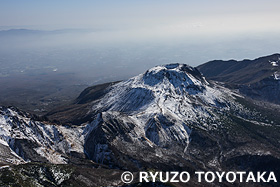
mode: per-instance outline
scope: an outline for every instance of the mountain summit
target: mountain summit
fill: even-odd
[[[104,95],[101,99],[94,103],[92,108],[92,112],[120,112],[130,116],[137,116],[138,122],[144,125],[148,119],[157,115],[171,115],[180,121],[185,123],[189,121],[198,122],[198,117],[205,118],[213,118],[215,115],[211,112],[212,108],[222,108],[226,109],[230,104],[233,99],[232,94],[228,94],[228,91],[215,87],[218,85],[209,84],[197,69],[191,67],[184,64],[171,64],[163,66],[158,66],[150,69],[144,73],[125,81],[121,82],[110,87],[108,93]]]
[[[242,96],[224,87],[214,83],[209,83],[197,69],[184,64],[168,64],[170,65],[158,66],[150,69],[144,73],[130,79],[108,87],[106,94],[91,103],[91,109],[87,113],[97,114],[97,118],[91,122],[85,141],[85,153],[91,159],[97,162],[113,166],[124,167],[128,165],[144,165],[152,160],[157,160],[157,166],[160,164],[165,165],[167,160],[174,160],[174,165],[180,166],[179,160],[187,158],[188,153],[193,151],[212,149],[218,153],[223,151],[223,147],[215,146],[212,138],[203,137],[204,140],[212,143],[206,147],[202,144],[195,148],[196,143],[201,141],[201,136],[205,136],[205,132],[209,133],[214,131],[215,136],[227,129],[235,128],[238,120],[245,121],[253,121],[257,123],[264,121],[257,112],[249,110],[248,108],[237,101],[238,98],[242,100]],[[208,157],[214,159],[217,155],[215,154]],[[197,141],[192,148],[191,141]],[[229,137],[233,138],[233,132]]]

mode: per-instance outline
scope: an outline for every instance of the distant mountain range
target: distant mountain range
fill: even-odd
[[[60,34],[64,34],[68,33],[69,34],[86,33],[96,32],[106,30],[104,29],[100,29],[96,28],[98,29],[67,29],[49,30],[43,30],[25,29],[16,29],[0,30],[0,37],[3,36],[32,36],[41,35]]]
[[[75,101],[68,105],[62,106],[41,117],[34,116],[11,107],[0,107],[0,159],[1,165],[10,167],[1,169],[0,180],[3,184],[17,184],[25,178],[29,178],[28,182],[40,185],[66,186],[73,183],[84,186],[119,186],[124,185],[120,180],[120,175],[124,169],[135,172],[152,170],[163,171],[273,171],[280,176],[280,151],[279,147],[280,133],[280,116],[278,111],[274,112],[254,101],[261,99],[271,102],[271,98],[257,97],[249,93],[249,88],[256,92],[266,92],[265,88],[272,83],[279,90],[278,68],[279,54],[250,61],[212,61],[195,68],[182,64],[171,64],[154,67],[139,75],[125,81],[98,85],[85,89]],[[16,179],[9,183],[4,179],[10,171]],[[188,185],[203,186],[206,184],[192,181]],[[237,183],[231,184],[225,182],[223,186],[242,185]],[[263,90],[253,86],[264,84]],[[175,182],[174,186],[181,186]],[[250,186],[255,184],[245,183]],[[221,185],[217,182],[213,185]]]

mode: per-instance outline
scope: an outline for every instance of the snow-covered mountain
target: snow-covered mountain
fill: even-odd
[[[235,124],[234,120],[231,116],[240,120],[261,125],[266,125],[265,120],[259,116],[258,112],[251,110],[236,101],[237,99],[242,99],[242,96],[220,85],[213,83],[209,83],[201,74],[198,70],[184,64],[170,64],[163,66],[158,66],[150,69],[144,73],[125,81],[121,82],[109,87],[106,94],[98,100],[93,101],[90,113],[98,114],[96,119],[91,123],[89,132],[85,139],[85,152],[89,158],[97,162],[113,165],[117,164],[118,166],[148,163],[154,160],[161,164],[166,163],[166,160],[174,160],[174,164],[180,165],[179,160],[185,159],[188,154],[190,144],[195,139],[197,135],[191,136],[199,132],[210,132],[214,131],[219,132],[232,127],[229,124]],[[215,159],[216,155],[212,155],[207,159]],[[125,154],[128,159],[122,160]],[[213,150],[218,147],[212,147]]]
[[[0,107],[0,152],[2,165],[18,164],[30,162],[44,162],[56,164],[86,163],[90,160],[96,163],[105,165],[110,168],[131,170],[148,169],[171,170],[201,170],[205,169],[218,170],[225,170],[240,169],[239,163],[243,163],[242,167],[247,170],[262,170],[264,166],[259,164],[260,160],[266,160],[273,163],[280,163],[280,152],[279,148],[280,126],[278,116],[259,108],[235,91],[225,87],[220,83],[206,80],[197,69],[184,64],[170,64],[152,68],[141,74],[125,81],[91,87],[82,92],[73,104],[59,109],[50,113],[48,117],[58,117],[53,119],[73,119],[71,124],[59,124],[45,120],[39,120],[26,113],[10,107]]]

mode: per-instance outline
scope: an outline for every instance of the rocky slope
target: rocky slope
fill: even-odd
[[[83,181],[88,184],[94,183],[94,179],[80,171],[84,170],[95,174],[97,167],[106,167],[105,173],[120,172],[120,169],[133,171],[146,170],[181,171],[214,170],[235,170],[258,171],[267,170],[267,165],[272,170],[279,171],[280,161],[280,151],[279,147],[280,133],[279,114],[272,115],[264,108],[259,107],[236,92],[231,90],[216,82],[207,81],[197,69],[184,64],[171,64],[152,68],[142,74],[122,82],[101,85],[86,89],[72,105],[62,107],[50,113],[46,117],[58,120],[61,124],[35,118],[31,115],[10,107],[0,107],[0,143],[1,165],[11,167],[11,169],[5,168],[5,172],[11,172],[18,177],[18,181],[25,177],[32,175],[28,172],[23,173],[24,169],[32,166],[32,162],[47,163],[47,167],[41,164],[34,166],[38,176],[29,180],[35,180],[40,184],[44,184],[43,177],[56,187],[65,181]],[[62,172],[63,179],[60,184],[52,171],[55,166],[61,167],[57,173]],[[109,177],[100,185],[122,185],[119,180],[114,181]],[[63,165],[48,165],[49,164],[69,164],[65,169]],[[14,164],[24,164],[19,167],[14,167]],[[79,116],[79,121],[72,116]],[[265,159],[267,164],[262,164]]]
[[[21,112],[15,108],[8,107],[0,107],[0,137],[1,155],[6,155],[11,157],[11,159],[6,159],[2,160],[1,164],[5,164],[24,163],[32,161],[35,162],[48,162],[56,164],[66,164],[68,160],[67,158],[71,153],[83,154],[83,140],[81,136],[84,127],[76,127],[60,126],[46,122],[35,121],[28,113]]]
[[[207,82],[197,69],[181,64],[172,64],[153,68],[138,76],[111,86],[106,94],[98,100],[92,102],[92,108],[88,113],[97,114],[96,119],[91,122],[89,133],[85,138],[85,152],[89,158],[99,163],[107,164],[112,167],[131,168],[146,168],[151,167],[160,169],[175,168],[193,168],[193,164],[198,168],[221,168],[224,161],[238,155],[271,155],[273,150],[273,155],[278,157],[278,149],[273,148],[277,145],[279,134],[275,133],[268,135],[264,132],[273,131],[279,128],[277,118],[262,116],[256,109],[246,103],[246,100],[236,93],[217,84]],[[262,138],[267,135],[267,139]]]

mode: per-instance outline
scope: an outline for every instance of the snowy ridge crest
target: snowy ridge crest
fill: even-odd
[[[199,71],[196,69],[192,67],[185,64],[167,64],[169,65],[161,66],[157,66],[148,70],[143,76],[143,80],[145,84],[152,86],[156,86],[155,85],[163,82],[164,81],[169,81],[174,87],[178,88],[187,87],[191,85],[201,86],[202,82],[204,83],[206,82]]]
[[[197,69],[184,64],[170,64],[163,66],[157,66],[148,70],[143,74],[134,77],[126,81],[121,82],[113,86],[109,92],[101,99],[99,103],[93,106],[92,110],[101,112],[108,111],[115,111],[127,113],[141,113],[143,110],[146,113],[153,113],[153,115],[160,113],[164,113],[168,111],[174,114],[181,114],[180,118],[186,119],[185,116],[191,116],[190,114],[197,111],[190,112],[194,109],[193,104],[199,105],[214,106],[220,107],[222,102],[226,106],[228,94],[224,94],[221,89],[212,88],[202,75]],[[199,102],[197,99],[199,97]]]

